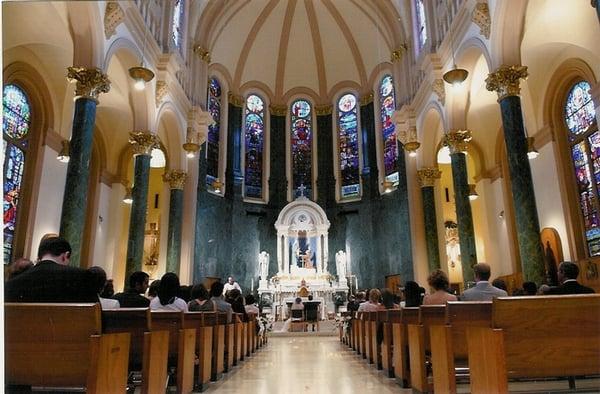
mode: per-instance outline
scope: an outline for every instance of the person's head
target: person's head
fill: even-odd
[[[100,294],[100,297],[105,298],[112,298],[114,295],[114,286],[113,279],[107,279],[103,290]]]
[[[473,269],[476,282],[483,281],[488,281],[490,277],[491,273],[491,270],[489,265],[485,263],[478,263],[473,266]]]
[[[231,285],[233,285],[235,282],[234,278],[230,276],[229,278],[228,276],[228,283]]]
[[[314,295],[310,294],[308,296],[308,301],[312,301],[313,300],[313,296]]]
[[[129,280],[129,287],[134,290],[139,294],[145,293],[148,287],[149,283],[149,275],[142,271],[136,271],[130,275]]]
[[[64,265],[68,265],[70,257],[72,250],[70,245],[68,241],[61,237],[49,237],[40,242],[38,250],[38,260],[51,260],[57,263]]]
[[[579,272],[579,268],[575,263],[566,261],[559,264],[558,270],[558,278],[561,283],[569,279],[577,279]]]
[[[229,302],[240,302],[242,298],[241,296],[241,292],[237,289],[233,289],[227,292]]]
[[[19,258],[13,262],[12,262],[8,268],[8,279],[11,279],[20,274],[24,272],[30,268],[33,267],[33,263],[31,260],[21,257],[23,258]]]
[[[381,298],[381,293],[379,290],[379,289],[374,288],[369,291],[369,301],[372,303],[379,303]]]
[[[359,301],[360,302],[365,300],[365,292],[363,291],[359,291],[356,296],[357,301]]]
[[[538,290],[537,286],[535,282],[528,281],[523,283],[523,288],[525,296],[526,295],[536,295]]]
[[[192,299],[202,300],[206,300],[210,297],[207,290],[203,284],[194,284],[191,290],[191,295]]]
[[[256,299],[255,298],[252,294],[248,294],[245,298],[246,305],[252,305],[256,303]]]
[[[439,269],[432,271],[427,280],[429,285],[435,290],[446,290],[449,285],[449,281],[447,276],[445,272]]]
[[[493,281],[492,282],[492,286],[507,291],[507,287],[506,283],[503,279],[497,278]]]
[[[355,302],[356,299],[354,295],[350,295],[348,298],[348,301],[351,302]]]
[[[302,301],[300,297],[298,297],[295,299],[295,303],[297,304],[300,304]]]
[[[181,284],[180,289],[178,296],[180,298],[187,302],[189,302],[191,299],[191,286],[187,285],[182,285]]]
[[[160,285],[160,280],[154,280],[148,289],[148,296],[151,298],[157,297],[158,295],[158,289]]]
[[[222,295],[224,287],[224,284],[219,281],[215,282],[211,285],[210,294],[211,297],[219,297]]]
[[[411,281],[407,281],[405,284],[404,289],[405,307],[413,307],[420,306],[422,303],[421,288],[417,282]]]
[[[158,288],[158,295],[161,305],[166,305],[174,302],[175,298],[179,294],[180,290],[180,284],[178,276],[174,273],[168,272],[161,277],[160,284]]]
[[[389,288],[385,288],[381,290],[381,298],[382,302],[381,302],[386,309],[392,309],[394,306],[394,298],[395,298],[393,293]]]
[[[98,266],[94,266],[90,268],[89,267],[88,271],[92,276],[92,285],[96,294],[100,294],[103,290],[105,286],[107,281],[107,277],[106,273],[104,269]]]

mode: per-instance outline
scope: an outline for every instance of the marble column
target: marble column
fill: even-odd
[[[592,8],[593,6],[596,10],[596,12],[600,23],[600,0],[591,0]]]
[[[511,182],[511,187],[515,211],[518,244],[522,264],[523,280],[532,281],[541,284],[545,276],[545,266],[540,234],[540,229],[531,170],[527,154],[528,147],[523,122],[520,97],[520,79],[528,77],[527,66],[508,66],[504,65],[490,74],[486,80],[488,90],[497,92],[501,111]]]
[[[135,158],[134,181],[132,192],[133,201],[131,206],[127,252],[126,263],[125,281],[126,283],[131,273],[142,270],[145,228],[150,167],[151,152],[154,147],[158,146],[158,139],[155,134],[146,131],[130,132],[130,142],[133,148]]]
[[[437,226],[437,218],[435,206],[434,187],[435,181],[440,178],[441,172],[435,167],[425,167],[417,171],[418,179],[421,189],[422,194],[425,236],[427,251],[429,271],[433,271],[440,268],[439,244]]]
[[[169,183],[170,189],[170,197],[167,251],[166,268],[166,272],[173,272],[179,275],[180,271],[181,256],[182,236],[183,210],[183,191],[187,176],[186,172],[179,170],[171,170],[163,175],[163,180]]]
[[[472,267],[477,263],[476,248],[472,214],[469,196],[468,176],[465,151],[468,143],[471,139],[471,133],[467,130],[452,130],[445,135],[444,141],[450,150],[451,163],[455,200],[455,204],[458,228],[461,257],[461,263],[464,282],[473,281],[474,277]]]
[[[60,225],[60,235],[70,242],[72,250],[70,261],[71,266],[80,266],[81,245],[86,216],[89,169],[97,104],[99,93],[107,93],[110,89],[110,82],[106,75],[96,68],[69,67],[67,77],[70,82],[76,82],[75,104],[70,145],[70,158],[67,170]]]

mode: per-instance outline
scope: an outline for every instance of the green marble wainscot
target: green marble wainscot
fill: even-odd
[[[170,199],[169,216],[168,233],[167,256],[166,268],[167,272],[174,272],[179,276],[181,255],[182,235],[183,211],[183,190],[174,188],[170,190]]]
[[[428,260],[429,272],[440,269],[439,243],[437,229],[437,221],[435,205],[434,188],[433,186],[423,186],[421,189],[423,206],[423,210],[425,230],[425,236]]]

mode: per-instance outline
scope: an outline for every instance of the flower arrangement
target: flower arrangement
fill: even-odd
[[[347,337],[349,332],[351,328],[352,317],[350,315],[346,316],[341,316],[337,315],[335,319],[334,324],[334,330],[336,330],[340,328],[341,327],[343,331],[343,337]]]
[[[268,332],[272,332],[273,328],[273,321],[274,321],[273,317],[269,315],[270,316],[263,316],[257,317],[257,321],[259,328],[258,336],[261,338],[264,338]]]

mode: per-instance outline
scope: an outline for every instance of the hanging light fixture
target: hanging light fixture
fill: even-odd
[[[182,146],[184,150],[186,153],[186,157],[190,159],[194,158],[196,154],[199,150],[200,149],[200,145],[194,141],[198,140],[195,137],[192,127],[188,126],[187,130],[187,134],[186,141]]]
[[[445,73],[443,74],[443,78],[446,82],[454,87],[457,87],[465,81],[469,74],[467,70],[460,68],[458,68],[456,64],[453,43],[453,38],[452,29],[450,29],[450,38],[451,50],[453,62],[453,68]]]
[[[222,190],[222,182],[220,182],[219,178],[216,178],[212,183],[211,185],[214,192],[220,194]]]
[[[404,148],[408,153],[410,158],[411,157],[416,157],[417,155],[417,151],[420,146],[419,142],[415,140],[416,141],[411,141],[404,144]]]
[[[144,61],[146,41],[146,29],[144,25],[143,30],[144,38],[142,52],[141,64],[137,67],[132,67],[128,70],[131,78],[135,81],[134,85],[135,89],[140,91],[145,89],[145,84],[151,81],[154,77],[154,73],[149,69],[144,66]]]
[[[132,188],[130,187],[126,187],[126,191],[123,201],[126,204],[132,204],[133,200],[132,193]]]
[[[527,141],[528,147],[527,155],[529,160],[533,160],[539,156],[539,152],[537,150],[534,145],[534,138],[532,137],[527,137]]]
[[[62,146],[62,147],[57,157],[57,160],[63,163],[68,163],[70,158],[70,144],[68,140],[64,140],[61,142]]]
[[[474,184],[469,184],[469,192],[468,196],[470,201],[476,200],[479,196],[476,190],[476,185]]]

